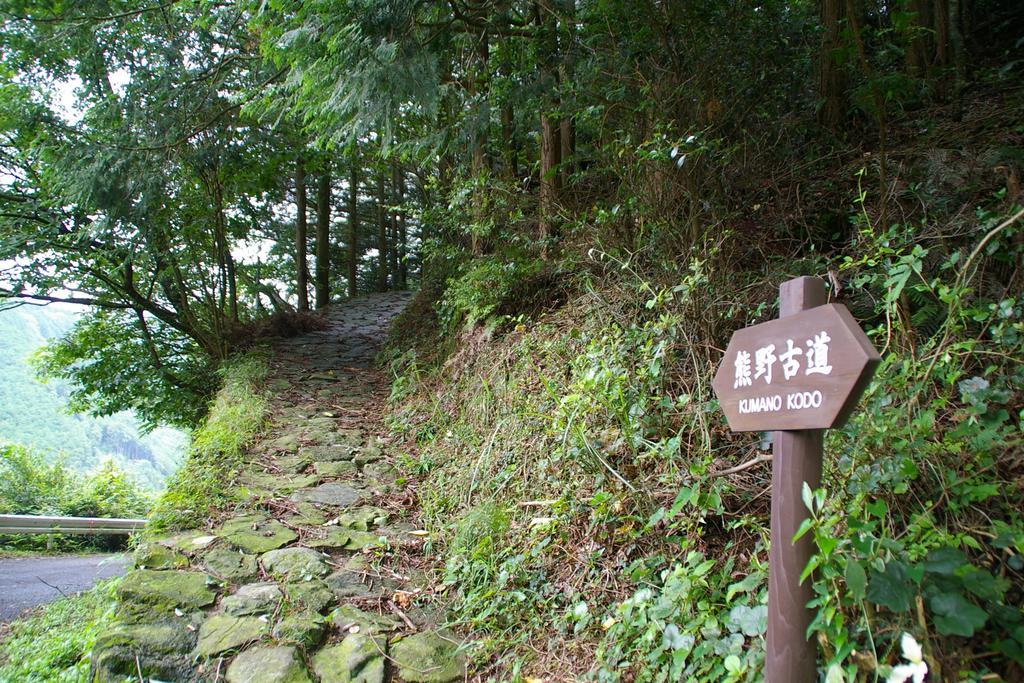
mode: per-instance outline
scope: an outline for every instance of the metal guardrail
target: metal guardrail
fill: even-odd
[[[81,535],[127,535],[142,528],[146,523],[146,519],[100,518],[91,518],[15,515],[0,515],[0,535],[13,534],[58,534]]]

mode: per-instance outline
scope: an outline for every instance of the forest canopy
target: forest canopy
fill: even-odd
[[[445,581],[466,627],[493,637],[478,656],[500,671],[536,654],[603,680],[753,680],[761,669],[765,541],[767,489],[763,440],[727,433],[708,383],[733,330],[777,315],[777,283],[799,275],[820,275],[868,332],[884,359],[850,426],[829,433],[828,492],[810,492],[815,632],[828,681],[887,677],[902,659],[900,633],[917,633],[933,678],[1018,680],[1024,663],[1022,472],[1023,364],[1024,5],[1016,0],[711,0],[146,0],[0,0],[0,306],[82,303],[90,312],[39,361],[46,373],[72,382],[77,403],[103,414],[132,408],[151,424],[197,425],[228,359],[266,337],[313,329],[332,300],[392,289],[420,289],[391,340],[396,425],[415,446],[445,454],[418,460],[425,521],[442,529]],[[554,654],[534,646],[551,642],[550,623],[590,645]],[[539,530],[518,501],[558,500]]]
[[[676,238],[695,245],[709,226],[751,222],[784,242],[825,250],[845,236],[845,218],[805,194],[797,216],[769,215],[774,198],[793,192],[795,166],[805,172],[834,165],[859,140],[875,150],[874,171],[885,188],[897,163],[885,155],[894,120],[939,101],[961,109],[972,87],[994,87],[1019,70],[1015,3],[815,3],[507,2],[135,2],[3,2],[0,187],[0,294],[9,305],[71,301],[94,310],[47,358],[47,372],[75,380],[99,412],[131,407],[153,421],[195,424],[216,366],[267,328],[264,320],[327,305],[332,296],[411,285],[433,259],[441,278],[497,251],[523,268],[595,226],[629,233],[631,251]],[[885,224],[894,206],[887,188],[878,193],[878,218]]]

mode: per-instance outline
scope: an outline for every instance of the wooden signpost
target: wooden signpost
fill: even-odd
[[[800,277],[780,285],[780,319],[736,331],[731,339],[712,385],[732,431],[774,431],[773,448],[767,649],[764,679],[769,683],[809,683],[816,680],[816,646],[805,636],[813,615],[806,605],[813,597],[809,580],[801,585],[798,578],[813,553],[809,534],[794,543],[793,538],[808,513],[800,497],[805,482],[813,489],[820,487],[823,453],[823,430],[844,425],[881,359],[845,306],[827,303],[824,281],[819,278]]]

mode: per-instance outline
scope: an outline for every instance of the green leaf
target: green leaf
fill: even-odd
[[[666,649],[673,650],[679,650],[685,646],[686,640],[681,633],[678,627],[674,624],[668,624],[665,628],[662,635],[663,645]]]
[[[946,546],[933,550],[929,552],[923,564],[925,570],[934,574],[947,575],[951,575],[959,568],[967,563],[967,556],[960,550],[953,547]]]
[[[887,513],[887,506],[884,500],[878,499],[865,505],[865,508],[870,514],[877,518],[883,518]]]
[[[683,486],[680,489],[669,512],[669,519],[674,518],[691,499],[693,494],[693,489],[689,487]]]
[[[961,593],[949,592],[937,595],[931,598],[929,604],[934,616],[934,622],[937,629],[942,635],[955,635],[965,637],[970,637],[986,623],[988,615],[976,605],[969,601]]]
[[[728,588],[726,597],[726,601],[730,602],[736,593],[744,592],[748,592],[762,583],[764,576],[760,573],[751,573],[742,580],[736,583],[731,584]]]
[[[838,543],[838,538],[834,536],[828,536],[817,534],[815,540],[822,554],[826,556],[830,555]]]
[[[805,481],[802,485],[802,490],[801,494],[802,500],[807,510],[813,513],[814,509],[813,504],[813,493],[808,483]]]
[[[799,579],[799,583],[802,583],[821,563],[821,555],[812,555],[812,556],[801,573]]]
[[[842,668],[838,663],[833,663],[828,668],[826,676],[825,683],[845,683],[846,678]]]
[[[752,607],[741,605],[737,605],[730,610],[729,617],[730,630],[742,632],[745,636],[752,637],[764,634],[767,629],[767,606],[763,605]]]
[[[886,564],[883,571],[872,570],[866,594],[867,599],[876,604],[886,607],[895,612],[905,612],[910,610],[915,592],[914,587],[908,579],[905,565],[898,561],[892,561]]]
[[[807,518],[802,521],[800,526],[797,531],[792,540],[794,543],[807,533],[811,528],[812,530],[814,524],[814,520],[810,518]]]
[[[867,576],[863,568],[860,563],[848,557],[845,569],[844,574],[847,587],[854,599],[858,601],[862,600],[865,596]]]
[[[962,577],[964,587],[971,593],[981,599],[993,602],[1001,602],[1010,583],[1004,578],[994,576],[988,572],[973,566],[968,566]]]
[[[702,576],[712,569],[715,565],[717,561],[713,560],[707,560],[703,562],[692,570],[692,577],[698,577]]]

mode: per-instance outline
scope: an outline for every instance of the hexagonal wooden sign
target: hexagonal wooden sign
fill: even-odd
[[[835,428],[844,424],[870,380],[881,358],[846,307],[840,304],[828,304],[775,320],[739,330],[732,337],[713,382],[713,387],[732,431],[780,431]]]

